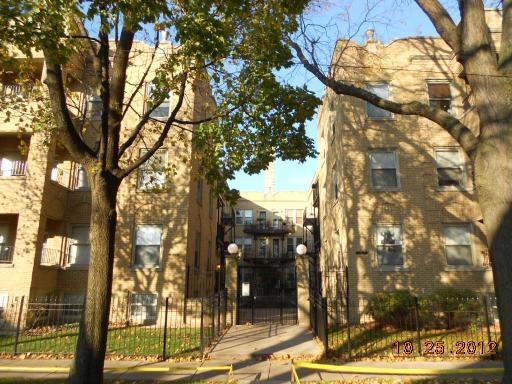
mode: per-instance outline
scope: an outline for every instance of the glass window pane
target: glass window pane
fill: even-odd
[[[427,86],[428,86],[428,90],[429,98],[437,98],[435,99],[451,98],[450,85],[449,83],[428,83]]]
[[[149,267],[155,267],[159,265],[160,249],[160,245],[136,245],[135,250],[135,265]]]
[[[395,158],[396,157],[394,152],[388,151],[390,152],[372,152],[370,155],[371,161],[371,165],[372,169],[383,169],[396,168]]]
[[[438,186],[462,186],[462,170],[459,168],[438,168]]]
[[[377,230],[377,239],[378,245],[386,245],[401,244],[401,226],[387,226],[385,227],[379,227]]]
[[[398,187],[398,181],[396,171],[395,169],[386,169],[388,170],[380,169],[373,169],[372,172],[372,185],[375,187]]]
[[[375,117],[377,118],[390,117],[392,113],[388,111],[375,106],[367,101],[367,113],[368,117]],[[382,98],[389,99],[389,88],[388,84],[373,84],[366,86],[369,91],[374,93]]]
[[[446,248],[447,261],[448,265],[473,265],[471,251],[471,246],[467,245],[447,245]]]
[[[438,168],[455,168],[460,167],[461,161],[458,150],[440,150],[436,152],[436,159]]]
[[[445,226],[444,229],[445,245],[470,245],[470,239],[469,228],[466,226]]]
[[[377,249],[378,264],[386,266],[403,266],[404,262],[402,250],[402,245],[394,245],[392,246],[378,246]]]
[[[136,245],[160,245],[162,229],[160,225],[138,225],[136,233]]]

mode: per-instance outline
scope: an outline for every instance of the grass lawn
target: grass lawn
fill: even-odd
[[[398,356],[403,357],[423,356],[450,357],[491,357],[501,352],[501,340],[499,334],[491,334],[491,344],[487,338],[487,334],[484,328],[477,328],[421,331],[419,344],[416,331],[397,330],[390,328],[373,328],[361,326],[353,326],[350,331],[350,344],[346,328],[336,331],[330,331],[328,335],[329,341],[329,347],[332,356],[348,356],[349,345],[352,357]]]
[[[107,346],[107,354],[124,355],[162,355],[164,330],[161,328],[138,326],[118,328],[109,330]],[[30,330],[20,335],[18,345],[18,353],[73,354],[75,349],[78,335],[78,326],[48,327]],[[189,354],[200,351],[200,329],[194,328],[169,328],[167,332],[167,357],[174,357]],[[14,350],[15,336],[0,336],[0,352],[12,353]]]
[[[35,379],[13,378],[0,378],[0,384],[65,384],[65,379]],[[163,384],[169,382],[155,381],[143,381],[137,380],[133,381],[127,380],[104,380],[104,384]],[[184,384],[203,384],[208,382],[201,382],[196,381],[192,382],[180,382]]]

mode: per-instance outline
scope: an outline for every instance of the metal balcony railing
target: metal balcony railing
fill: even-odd
[[[27,164],[26,166],[26,161],[22,160],[13,160],[15,161],[10,161],[10,165],[4,165],[0,170],[0,176],[23,176],[26,174]]]
[[[0,243],[0,264],[10,264],[13,262],[14,246],[2,243]]]

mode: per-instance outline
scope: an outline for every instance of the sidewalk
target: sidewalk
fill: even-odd
[[[189,382],[194,381],[225,382],[229,379],[227,367],[232,365],[234,371],[232,377],[238,384],[255,383],[282,384],[291,382],[292,362],[316,361],[324,352],[307,327],[267,324],[256,325],[233,326],[211,350],[206,360],[197,362],[173,362],[121,361],[105,360],[105,378],[110,379],[139,380],[159,380],[165,382]],[[416,369],[420,368],[438,370],[442,369],[501,368],[502,364],[498,361],[471,361],[467,360],[427,361],[407,360],[403,361],[364,361],[344,363],[344,367],[354,367],[351,372],[331,372],[302,367],[296,369],[301,381],[326,381],[336,382],[353,379],[369,379],[378,377],[395,378],[402,378],[406,373],[382,375],[378,372],[368,373],[376,368]],[[71,360],[62,360],[0,359],[0,377],[12,377],[15,384],[17,376],[35,379],[51,379],[67,377]],[[498,372],[490,373],[474,373],[413,376],[414,378],[427,377],[440,378],[455,377],[460,379],[477,378],[488,380],[499,380],[502,374]]]

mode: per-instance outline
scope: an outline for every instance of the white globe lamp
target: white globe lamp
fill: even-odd
[[[307,249],[306,245],[302,244],[299,244],[296,249],[297,254],[301,256],[306,254],[307,253]]]
[[[234,243],[232,243],[228,245],[227,249],[229,254],[232,255],[237,255],[239,251],[238,245]]]

